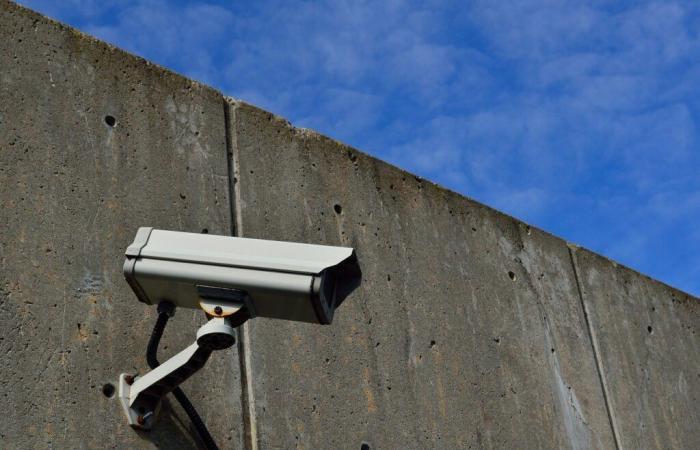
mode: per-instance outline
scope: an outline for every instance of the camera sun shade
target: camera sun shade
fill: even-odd
[[[161,300],[169,300],[179,307],[200,308],[200,302],[215,299],[244,303],[250,317],[265,317],[324,324],[331,324],[336,307],[361,283],[361,273],[354,250],[349,248],[170,231],[143,227],[138,230],[134,242],[127,248],[123,274],[141,302],[157,305]]]

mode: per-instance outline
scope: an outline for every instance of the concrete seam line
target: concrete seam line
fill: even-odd
[[[250,339],[248,323],[245,323],[238,328],[238,342],[239,364],[241,376],[241,390],[243,421],[245,430],[244,435],[244,441],[247,437],[246,448],[250,450],[258,450],[255,402],[252,380],[252,365],[250,351]],[[229,185],[230,214],[232,235],[242,237],[242,218],[240,209],[235,206],[240,206],[240,190],[238,186],[240,182],[237,137],[235,126],[235,118],[238,104],[235,100],[224,97],[223,102],[224,106],[225,128]]]
[[[572,266],[577,289],[585,320],[593,352],[599,379],[601,385],[605,406],[616,447],[616,449],[620,450],[620,441],[615,420],[609,398],[608,387],[603,368],[595,332],[592,326],[588,312],[588,309],[584,298],[582,286],[580,280],[578,265],[574,253],[575,249],[569,244],[567,246],[569,253]]]
[[[234,199],[234,192],[235,188],[234,177],[235,170],[233,166],[233,146],[232,132],[229,126],[232,124],[230,106],[226,97],[223,97],[223,105],[225,128],[224,126],[225,136],[226,156],[228,180],[228,188],[230,231],[232,236],[237,236],[237,216],[236,199]]]

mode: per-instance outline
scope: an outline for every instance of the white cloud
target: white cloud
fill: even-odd
[[[167,65],[168,61],[178,61],[174,69],[201,81],[215,84],[221,79],[218,49],[210,43],[221,41],[227,34],[229,29],[235,25],[235,16],[228,10],[219,6],[203,3],[189,5],[179,9],[162,0],[152,1],[133,1],[123,6],[105,23],[86,25],[85,31],[137,54]]]

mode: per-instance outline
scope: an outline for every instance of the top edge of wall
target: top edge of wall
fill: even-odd
[[[319,140],[328,142],[340,151],[351,152],[356,157],[382,164],[389,167],[405,177],[414,179],[424,187],[430,188],[455,199],[459,199],[500,215],[527,229],[532,230],[559,241],[566,245],[574,252],[587,252],[594,256],[602,262],[616,268],[629,271],[641,277],[660,284],[670,290],[688,298],[700,301],[700,298],[679,289],[664,282],[653,278],[635,269],[618,262],[608,257],[566,240],[538,227],[529,224],[507,213],[437,183],[411,173],[401,168],[377,158],[349,145],[308,128],[294,126],[291,122],[282,116],[266,110],[245,101],[228,96],[223,96],[234,111],[243,108],[255,111],[259,114],[267,115],[269,120],[286,127],[295,135],[301,139]]]
[[[531,225],[496,208],[484,204],[466,195],[460,193],[434,182],[409,172],[337,140],[311,129],[294,126],[290,121],[279,115],[266,110],[240,99],[225,95],[218,90],[204,83],[192,79],[123,49],[117,46],[98,39],[75,28],[10,0],[0,0],[0,8],[31,17],[36,21],[40,20],[90,45],[94,45],[112,53],[118,53],[154,71],[159,71],[184,85],[204,90],[221,97],[235,110],[239,108],[249,108],[269,115],[270,120],[283,123],[301,139],[315,139],[327,141],[344,151],[351,152],[357,157],[383,164],[397,171],[407,177],[412,177],[419,183],[454,198],[475,204],[487,210],[495,212],[523,226],[563,242],[575,252],[584,251],[596,256],[614,267],[629,271],[649,280],[656,282],[683,296],[700,301],[700,298],[668,284],[653,278],[635,269],[620,263],[610,258],[565,240],[545,230]]]
[[[167,76],[173,80],[191,88],[193,87],[204,91],[208,91],[213,95],[223,97],[223,94],[218,90],[206,84],[187,77],[173,70],[148,60],[143,57],[123,49],[115,45],[102,40],[83,32],[78,29],[25,6],[16,3],[12,0],[0,0],[0,8],[9,12],[23,15],[27,18],[33,19],[35,23],[41,21],[46,25],[54,27],[57,30],[69,34],[75,39],[82,42],[87,45],[91,45],[101,50],[128,58],[131,62],[141,64],[143,67],[156,72],[161,72],[163,76]]]

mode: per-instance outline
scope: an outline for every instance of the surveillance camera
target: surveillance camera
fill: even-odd
[[[361,283],[361,272],[352,248],[231,237],[140,228],[133,243],[127,248],[124,275],[140,301],[149,304],[156,304],[165,299],[180,307],[193,308],[207,308],[202,303],[208,301],[212,303],[222,302],[243,303],[249,317],[265,317],[323,324],[331,324],[336,307]]]
[[[125,277],[140,301],[149,304],[158,304],[159,317],[149,343],[147,357],[152,370],[142,376],[121,373],[119,385],[119,398],[130,426],[145,430],[153,427],[160,405],[160,399],[204,366],[212,351],[226,349],[235,343],[235,327],[253,317],[265,317],[330,325],[336,308],[361,282],[361,273],[353,248],[348,248],[241,238],[140,228],[133,243],[127,248],[123,269]],[[198,330],[195,342],[162,364],[158,363],[155,354],[164,327],[176,306],[188,308],[202,308],[210,320]],[[184,393],[175,396],[181,401]]]

